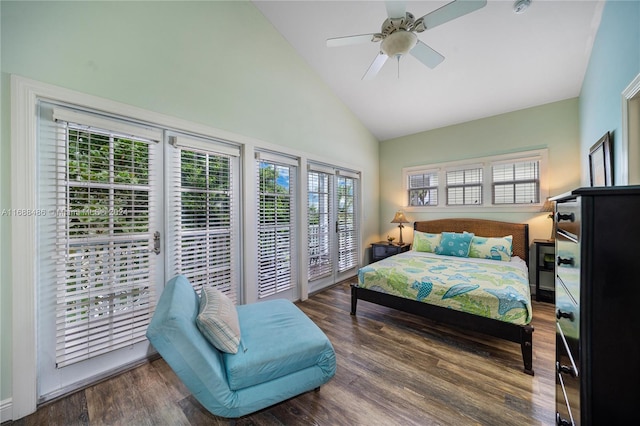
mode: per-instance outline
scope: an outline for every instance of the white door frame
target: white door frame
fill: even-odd
[[[640,184],[640,123],[638,119],[640,116],[640,73],[635,78],[622,92],[622,133],[621,154],[619,158],[623,159],[620,164],[614,165],[619,169],[620,185],[633,184]]]
[[[142,122],[156,123],[160,126],[219,139],[233,141],[246,147],[261,144],[259,140],[136,107],[115,101],[40,82],[11,74],[11,164],[21,166],[11,168],[11,208],[17,213],[11,217],[11,242],[12,264],[11,279],[12,301],[12,394],[10,407],[2,406],[3,416],[8,415],[9,419],[18,419],[37,411],[37,367],[36,350],[37,333],[36,272],[36,235],[37,179],[36,149],[38,124],[35,111],[38,99],[55,100],[95,110],[117,113]]]

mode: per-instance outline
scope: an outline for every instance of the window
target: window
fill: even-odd
[[[260,154],[259,158],[268,169],[262,177],[263,191],[258,195],[259,178],[241,181],[243,175],[259,170],[248,158],[249,169],[240,170],[239,148],[229,153],[229,144],[202,138],[202,133],[242,141],[238,145],[253,153],[255,141],[238,135],[104,99],[97,98],[12,76],[12,98],[16,104],[16,127],[11,139],[11,151],[19,166],[12,169],[11,187],[13,204],[20,207],[11,222],[16,234],[26,237],[12,239],[14,255],[14,300],[25,309],[15,310],[13,318],[22,328],[13,338],[15,397],[21,401],[20,410],[35,408],[35,401],[45,402],[148,357],[153,350],[143,336],[157,296],[173,273],[185,273],[197,286],[209,279],[223,290],[241,276],[240,263],[246,262],[251,282],[256,282],[254,271],[260,262],[261,274],[276,273],[280,289],[296,283],[298,276],[296,261],[303,249],[297,246],[297,193],[306,191],[296,188],[297,159]],[[357,260],[359,177],[340,173],[340,197],[341,267]],[[245,210],[252,223],[246,223],[239,214],[242,193],[250,193],[262,210],[253,213],[253,201]],[[73,333],[97,338],[78,345],[74,355]],[[336,189],[338,172],[333,172],[332,210],[337,212]],[[257,256],[259,240],[272,241],[274,249],[264,246]],[[243,260],[239,246],[244,243],[252,258]],[[58,328],[64,322],[71,327],[63,333],[59,344]],[[208,204],[199,207],[192,203],[195,198]],[[247,292],[247,300],[254,301],[256,293]],[[187,139],[185,143],[181,132],[192,132]],[[338,246],[334,233],[333,256]],[[236,286],[238,301],[244,296]],[[262,297],[272,290],[263,287]],[[207,256],[199,256],[198,251],[208,251]],[[54,109],[62,113],[54,120]],[[330,221],[332,233],[337,223]],[[177,136],[170,147],[171,135]],[[277,297],[287,297],[283,290]]]
[[[296,190],[295,185],[297,173],[297,168],[295,160],[285,157],[263,153],[257,153],[258,183],[258,297],[262,298],[293,289],[297,276],[296,247]]]
[[[358,241],[357,198],[358,191],[357,189],[358,179],[351,176],[345,176],[344,175],[337,175],[337,221],[338,243],[338,272],[343,272],[358,266]]]
[[[314,171],[312,170],[308,172],[308,227],[309,257],[308,280],[314,280],[333,273],[333,263],[331,246],[332,244],[332,228],[331,224],[332,210],[331,197],[333,193],[332,187],[334,175],[320,171]]]
[[[309,162],[307,171],[308,217],[308,278],[312,285],[314,292],[333,284],[346,277],[352,269],[358,267],[359,249],[359,173],[343,169],[331,165]]]
[[[41,143],[43,159],[51,153],[55,156],[51,162],[43,163],[41,179],[41,205],[47,214],[41,217],[41,228],[54,232],[40,234],[40,265],[44,280],[42,292],[55,294],[55,368],[61,368],[145,341],[145,332],[155,305],[156,255],[152,250],[157,223],[157,185],[152,177],[159,166],[157,145],[159,138],[152,140],[135,131],[127,134],[121,132],[121,122],[102,128],[87,123],[110,124],[100,120],[93,120],[71,111],[55,107],[53,111],[55,136],[43,125]]]
[[[239,167],[239,148],[208,140],[173,136],[173,147],[164,142],[170,131],[78,109],[72,106],[38,101],[37,151],[38,176],[37,203],[37,271],[38,321],[38,391],[41,402],[115,369],[147,357],[150,350],[145,334],[157,300],[156,296],[168,279],[179,273],[188,277],[197,291],[204,284],[215,286],[237,301],[239,249],[236,223],[238,215],[236,174]]]
[[[198,139],[180,135],[170,137],[169,160],[170,165],[169,192],[170,229],[169,242],[169,276],[181,274],[186,276],[198,292],[203,285],[215,287],[231,298],[235,303],[238,299],[237,292],[237,246],[236,179],[240,153],[238,148],[215,141]]]
[[[409,206],[434,206],[438,205],[438,175],[437,171],[427,171],[409,175],[408,179],[409,197]]]
[[[548,196],[546,177],[548,158],[548,149],[536,150],[467,160],[404,168],[403,177],[407,198],[407,207],[419,209],[424,208],[439,210],[450,210],[456,208],[470,209],[474,206],[482,208],[537,208]],[[445,197],[438,196],[445,193]]]
[[[540,202],[540,197],[539,160],[524,161],[493,165],[493,204],[536,204]]]
[[[446,172],[447,205],[482,205],[482,168],[471,168],[462,170],[450,171]]]

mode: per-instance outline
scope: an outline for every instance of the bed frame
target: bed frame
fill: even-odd
[[[513,342],[520,343],[525,373],[534,375],[532,363],[532,335],[534,328],[530,325],[518,325],[424,303],[359,287],[357,283],[351,285],[351,315],[355,315],[358,299],[414,314],[442,323],[466,330],[479,332]],[[511,223],[479,219],[441,219],[437,220],[414,222],[414,229],[423,232],[435,233],[448,232],[472,232],[479,236],[490,237],[501,237],[507,235],[513,235],[512,247],[513,254],[523,259],[528,265],[529,255],[529,243],[528,224]]]

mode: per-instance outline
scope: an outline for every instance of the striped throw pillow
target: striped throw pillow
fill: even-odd
[[[203,287],[201,291],[200,298],[199,313],[196,319],[196,323],[200,331],[211,344],[221,351],[234,354],[238,352],[241,336],[238,317],[235,305],[229,297],[215,288],[211,287]]]

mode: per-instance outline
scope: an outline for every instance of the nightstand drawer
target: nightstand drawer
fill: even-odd
[[[398,247],[397,247],[393,245],[374,245],[373,250],[374,254],[373,252],[374,257],[378,257],[382,258],[390,256],[398,253]]]
[[[409,244],[398,245],[400,244],[390,244],[386,242],[379,242],[371,244],[372,250],[372,262],[378,261],[388,257],[394,255],[408,251],[410,248]]]

